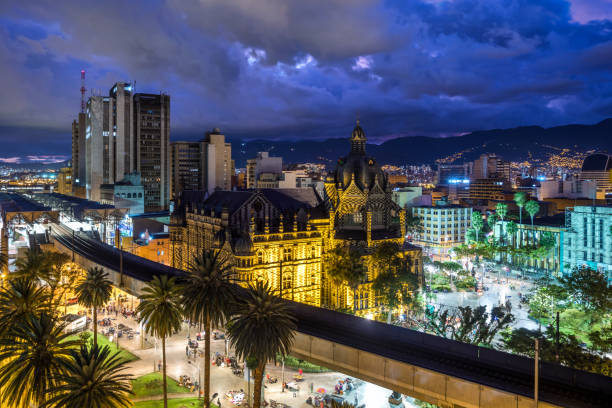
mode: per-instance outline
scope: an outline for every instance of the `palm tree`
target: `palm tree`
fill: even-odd
[[[526,212],[530,215],[532,228],[533,226],[533,219],[535,215],[539,212],[540,207],[538,202],[533,200],[529,200],[525,205],[525,208]]]
[[[0,289],[0,335],[6,333],[16,322],[20,321],[29,314],[33,314],[37,315],[46,310],[46,298],[47,296],[42,288],[38,287],[34,281],[23,278],[18,278],[9,281],[7,287]]]
[[[473,211],[471,217],[471,221],[472,227],[475,232],[476,236],[476,242],[480,241],[479,240],[479,234],[482,229],[484,225],[484,224],[481,213],[478,211]]]
[[[204,391],[204,398],[207,408],[210,403],[210,336],[211,328],[220,328],[229,319],[231,307],[235,301],[235,287],[231,282],[232,266],[227,257],[219,250],[202,251],[200,256],[196,257],[193,261],[183,283],[180,288],[182,296],[181,301],[186,315],[190,320],[199,322],[204,325],[205,335],[204,360],[205,364]]]
[[[510,255],[511,259],[511,263],[513,260],[513,256],[512,254],[514,250],[515,244],[515,234],[517,233],[518,229],[518,228],[517,224],[513,221],[509,221],[506,227],[507,233],[510,234],[511,238],[511,246],[512,246]]]
[[[71,350],[71,359],[63,363],[65,370],[58,378],[60,385],[53,389],[54,396],[43,404],[43,408],[124,408],[133,407],[129,396],[132,392],[130,382],[132,376],[122,373],[127,362],[120,357],[120,352],[111,353],[110,347],[106,346],[100,349],[96,346],[89,348],[83,345],[79,350]]]
[[[42,251],[38,249],[28,249],[26,252],[24,257],[18,259],[15,264],[16,268],[15,277],[23,277],[35,280],[41,280],[44,275],[46,274],[45,269],[47,266],[47,262]]]
[[[103,307],[110,299],[112,291],[112,282],[107,278],[108,274],[102,269],[98,267],[93,267],[88,270],[86,275],[79,283],[75,290],[75,292],[79,300],[79,303],[88,308],[93,308],[94,340],[94,347],[97,347],[97,312],[98,308]]]
[[[522,224],[522,209],[527,201],[527,197],[525,193],[523,192],[516,192],[514,195],[514,200],[517,205],[519,208],[519,224]]]
[[[261,393],[263,377],[266,362],[274,359],[278,353],[283,357],[288,354],[293,342],[294,333],[296,329],[295,318],[291,311],[289,303],[276,296],[268,284],[258,281],[255,286],[251,286],[245,293],[236,307],[235,313],[231,319],[228,329],[228,333],[231,344],[235,348],[237,356],[243,359],[254,358],[258,361],[255,369],[254,396],[253,408],[261,408]]]
[[[162,344],[163,378],[163,386],[164,408],[167,408],[166,354],[165,347],[166,338],[180,330],[182,319],[182,310],[180,304],[180,291],[175,278],[164,275],[160,276],[154,276],[152,280],[145,286],[140,297],[141,301],[137,308],[139,315],[139,322],[144,322],[144,327],[146,332],[151,335],[161,338]]]
[[[43,404],[49,393],[59,385],[58,378],[65,370],[64,364],[70,357],[70,352],[81,344],[78,339],[69,339],[70,333],[65,333],[65,324],[58,324],[54,317],[46,313],[38,315],[29,314],[14,325],[5,335],[0,338],[0,383],[3,387],[0,391],[0,401],[2,406],[15,406],[22,407]]]
[[[502,222],[502,230],[500,234],[504,239],[505,241],[505,234],[503,230],[503,222],[506,216],[507,216],[508,206],[507,204],[503,202],[499,202],[496,206],[496,212]]]

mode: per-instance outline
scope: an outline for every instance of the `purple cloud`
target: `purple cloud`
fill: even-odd
[[[609,1],[456,0],[438,1],[315,0],[304,2],[279,0],[241,1],[203,0],[170,0],[163,2],[82,1],[79,6],[45,0],[0,5],[0,84],[6,97],[0,100],[0,139],[9,156],[69,154],[70,124],[79,109],[80,69],[87,69],[87,88],[106,92],[115,81],[136,80],[137,91],[166,92],[172,96],[172,138],[199,137],[205,129],[217,126],[231,136],[247,138],[311,138],[344,137],[359,112],[371,138],[380,140],[407,135],[450,135],[481,129],[535,124],[549,126],[573,122],[594,123],[612,114],[612,26]]]

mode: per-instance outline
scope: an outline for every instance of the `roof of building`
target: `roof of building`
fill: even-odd
[[[181,197],[181,205],[186,207],[191,211],[213,211],[218,215],[225,209],[231,214],[241,208],[241,206],[255,195],[260,194],[267,199],[270,203],[281,211],[295,212],[301,209],[310,210],[311,216],[315,218],[320,215],[324,215],[323,201],[314,188],[310,187],[306,188],[276,189],[259,189],[240,191],[216,191],[207,198],[205,192],[199,191],[184,191]],[[322,212],[316,211],[320,209]]]
[[[601,153],[596,153],[586,157],[583,162],[582,171],[607,171],[612,169],[612,162],[609,155]]]

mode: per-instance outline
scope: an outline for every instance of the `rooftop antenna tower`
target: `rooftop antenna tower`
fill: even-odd
[[[86,108],[85,95],[86,91],[85,84],[85,70],[81,70],[81,86],[80,90],[81,94],[81,113],[85,113]]]

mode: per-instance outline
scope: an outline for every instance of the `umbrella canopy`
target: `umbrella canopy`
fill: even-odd
[[[324,393],[327,391],[323,388],[319,388],[315,391],[317,392],[320,393]]]

